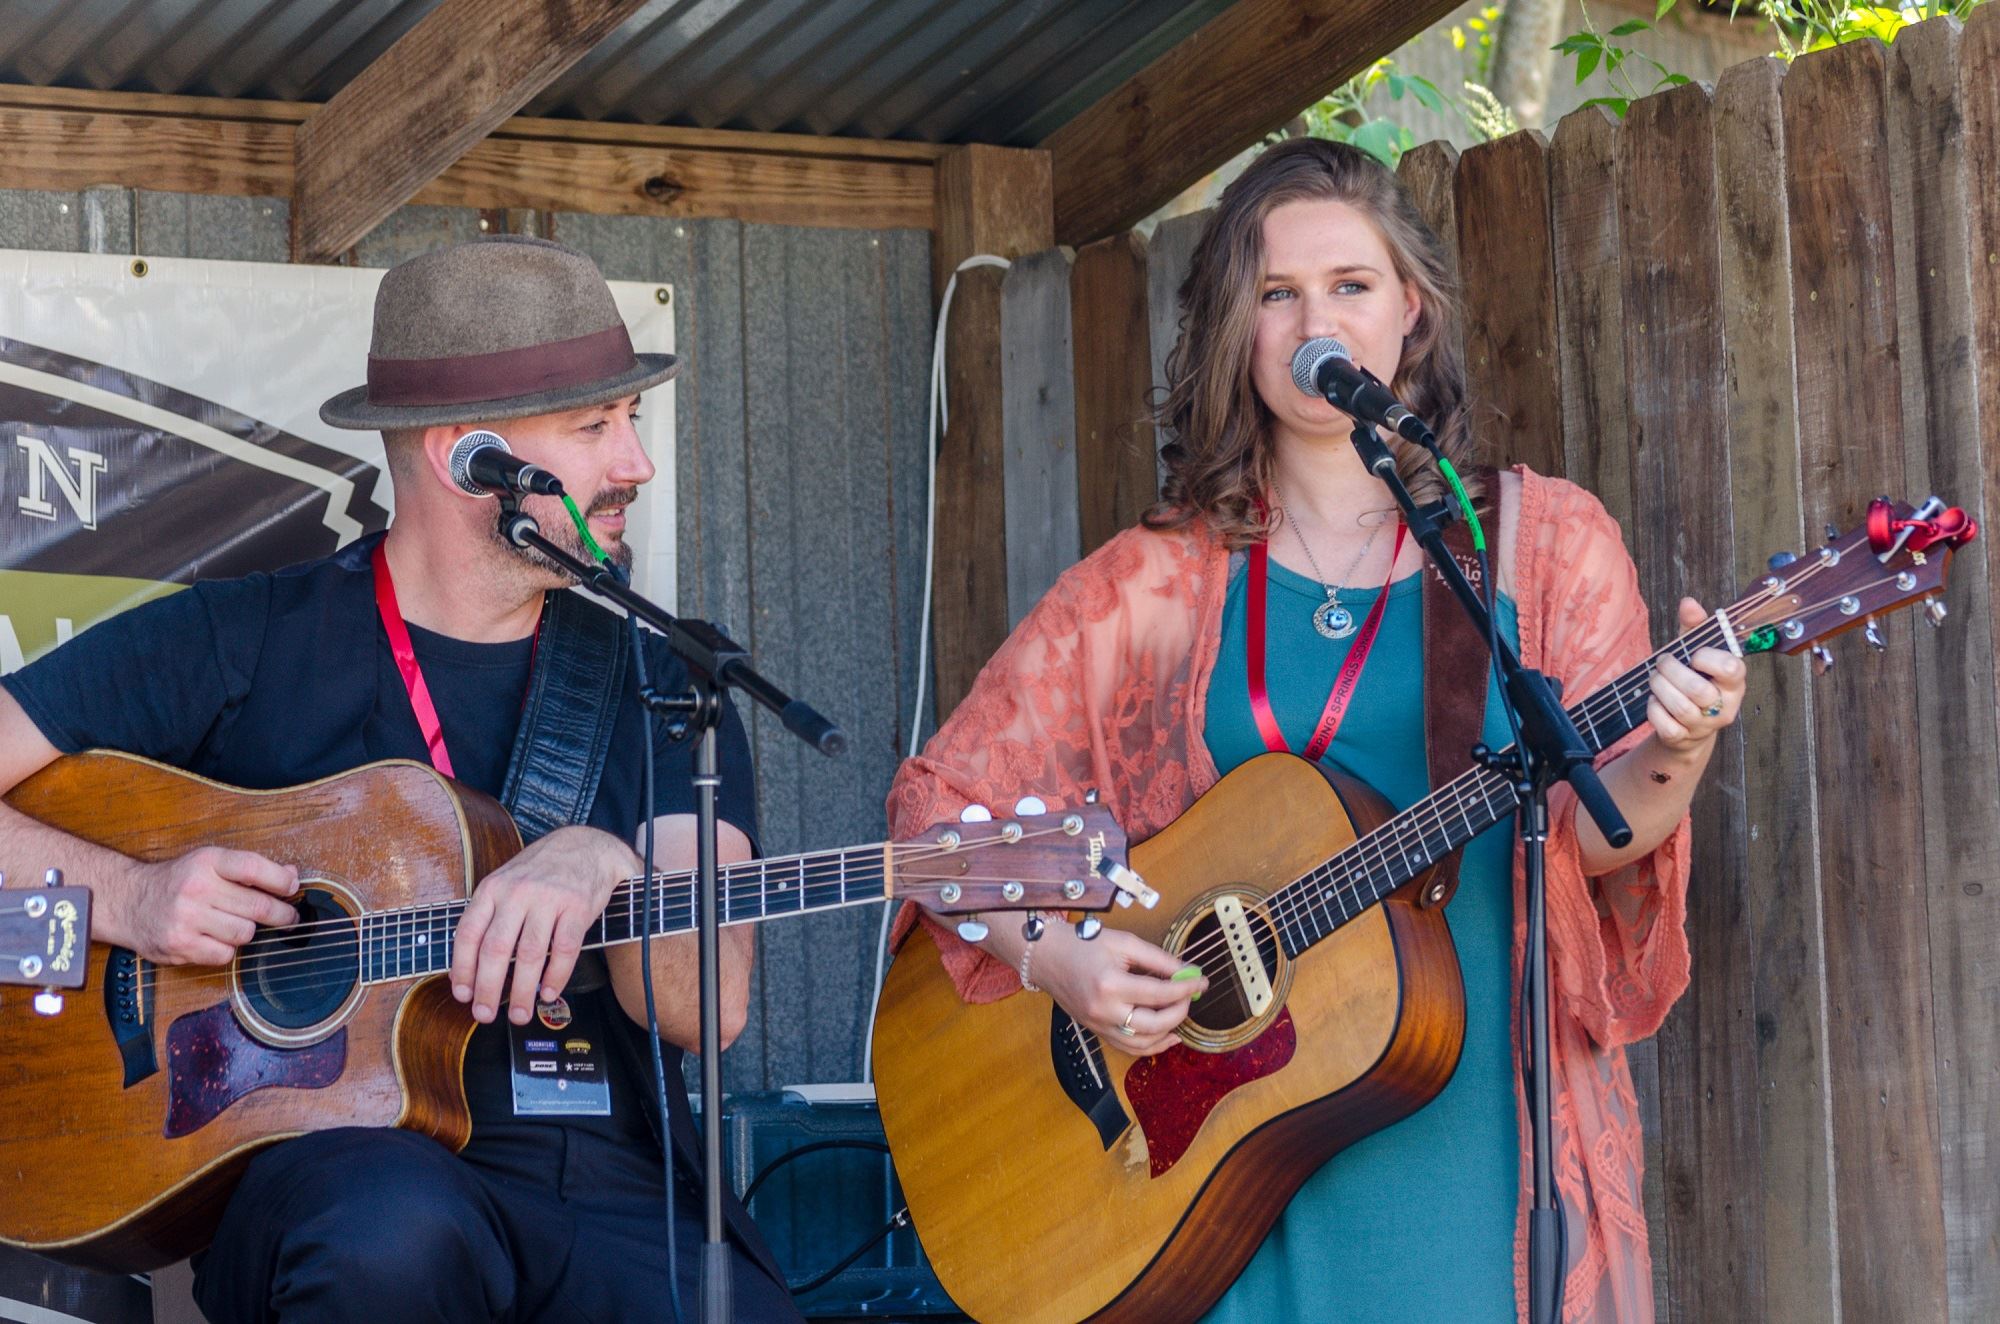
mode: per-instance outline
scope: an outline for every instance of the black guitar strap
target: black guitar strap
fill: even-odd
[[[1480,738],[1484,723],[1490,664],[1484,641],[1435,568],[1426,567],[1422,585],[1424,718],[1430,786],[1437,788],[1471,767],[1470,749]],[[1446,527],[1445,544],[1482,598],[1485,592],[1468,525],[1458,519]],[[1455,892],[1462,849],[1439,862],[1419,897],[1420,905],[1444,905]],[[1498,509],[1498,475],[1492,468],[1482,468],[1475,472],[1483,484],[1484,504],[1491,512]],[[1493,514],[1484,517],[1497,524]]]
[[[629,647],[622,618],[569,590],[552,590],[545,595],[529,687],[500,797],[528,843],[562,826],[585,823],[594,802],[619,709]]]
[[[528,688],[500,799],[514,819],[526,844],[563,826],[586,823],[596,796],[620,705],[629,649],[623,619],[573,592],[553,589],[545,597]],[[601,953],[585,951],[579,959],[569,987],[579,992],[605,986],[609,975]]]

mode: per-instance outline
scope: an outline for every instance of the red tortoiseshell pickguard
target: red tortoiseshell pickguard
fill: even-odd
[[[1275,1072],[1291,1060],[1296,1048],[1296,1032],[1288,1007],[1267,1030],[1243,1047],[1224,1053],[1201,1053],[1178,1042],[1164,1053],[1139,1060],[1125,1076],[1126,1093],[1146,1139],[1152,1176],[1157,1177],[1171,1169],[1189,1147],[1213,1108],[1234,1089]]]

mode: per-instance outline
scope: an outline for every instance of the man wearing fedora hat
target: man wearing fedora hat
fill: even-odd
[[[564,590],[573,580],[498,536],[494,501],[454,481],[452,445],[478,427],[501,432],[515,453],[561,478],[602,551],[629,565],[624,514],[654,470],[632,424],[641,392],[678,372],[673,356],[636,354],[604,279],[588,258],[553,243],[510,236],[444,248],[389,270],[378,289],[366,384],[327,400],[320,413],[331,426],[383,431],[397,510],[392,528],[318,561],[231,581],[210,581],[112,618],[0,682],[0,794],[60,755],[99,746],[146,755],[235,786],[289,786],[386,758],[419,758],[514,808],[529,845],[478,885],[458,932],[449,980],[478,1023],[463,1068],[474,1133],[461,1155],[407,1131],[323,1130],[267,1149],[252,1161],[197,1272],[196,1299],[213,1320],[667,1319],[675,1287],[685,1319],[698,1309],[698,1148],[677,1066],[698,1035],[694,944],[686,936],[652,943],[668,1115],[659,1117],[637,947],[579,961],[580,945],[618,882],[642,871],[631,842],[652,819],[658,867],[688,867],[695,860],[690,748],[651,733],[622,660],[630,648],[610,614]],[[259,927],[295,923],[296,868],[249,852],[208,849],[150,865],[68,838],[0,805],[0,871],[61,854],[72,880],[95,888],[95,936],[159,963],[225,964]],[[739,1319],[797,1319],[779,1273],[744,1210],[729,1202]],[[750,858],[756,831],[746,736],[732,709],[722,728],[721,860]],[[733,1040],[746,1019],[752,938],[738,927],[722,933],[723,1036]],[[521,1069],[524,1047],[553,1035],[590,1067],[554,1104]],[[581,554],[584,541],[555,497],[523,498],[549,537]],[[679,662],[648,634],[648,673],[662,690],[685,680]],[[643,741],[653,739],[658,773],[650,805],[641,790]],[[145,658],[147,687],[106,685]]]

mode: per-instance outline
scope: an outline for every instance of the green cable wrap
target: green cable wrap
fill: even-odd
[[[588,528],[587,523],[571,497],[564,493],[561,499],[579,534],[582,543],[592,557],[601,564],[608,566],[612,563],[608,554],[598,545]]]
[[[1470,498],[1455,468],[1447,458],[1439,457],[1438,466],[1452,487],[1472,534],[1475,550],[1482,551],[1487,549],[1482,527]]]

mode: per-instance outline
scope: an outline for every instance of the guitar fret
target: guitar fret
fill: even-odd
[[[806,892],[806,859],[803,855],[798,857],[796,866],[798,875],[796,885],[797,911],[802,913],[806,908],[807,901]]]

